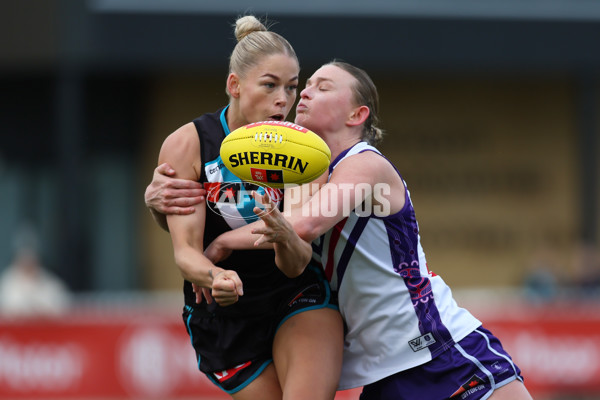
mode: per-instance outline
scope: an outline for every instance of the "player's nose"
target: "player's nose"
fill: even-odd
[[[300,93],[300,97],[301,99],[310,98],[310,91],[309,87],[305,87]]]
[[[276,106],[285,107],[288,101],[286,93],[284,89],[277,91],[277,95],[275,101]]]

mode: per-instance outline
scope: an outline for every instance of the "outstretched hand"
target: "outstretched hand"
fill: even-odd
[[[148,207],[162,214],[172,214],[185,215],[194,213],[195,209],[193,206],[200,203],[205,200],[206,191],[200,183],[190,180],[173,178],[175,171],[167,163],[163,163],[154,170],[152,182],[147,187],[145,193],[145,202]]]
[[[295,234],[291,225],[285,218],[276,205],[272,201],[268,193],[262,195],[253,190],[252,195],[256,202],[263,205],[263,208],[257,206],[253,209],[254,213],[260,217],[264,223],[264,227],[260,227],[252,229],[252,233],[261,235],[253,245],[258,246],[266,242],[275,243],[287,242],[291,236]]]

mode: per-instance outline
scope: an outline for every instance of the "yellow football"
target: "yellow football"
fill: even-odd
[[[287,184],[300,184],[310,182],[317,178],[327,170],[331,159],[331,152],[326,143],[315,133],[303,127],[290,122],[268,121],[263,121],[242,126],[226,136],[221,145],[220,154],[222,160],[227,169],[242,180],[274,188],[282,188]]]

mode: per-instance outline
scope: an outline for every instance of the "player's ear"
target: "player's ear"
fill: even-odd
[[[238,98],[240,94],[240,84],[239,77],[234,73],[230,73],[227,79],[227,90],[230,95],[234,98]]]
[[[370,113],[368,106],[364,105],[362,105],[352,110],[352,111],[348,119],[347,124],[351,126],[356,126],[364,123],[368,117]]]

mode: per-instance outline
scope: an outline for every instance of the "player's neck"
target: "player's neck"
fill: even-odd
[[[339,154],[348,149],[352,147],[356,144],[361,141],[361,137],[357,133],[355,130],[344,130],[324,135],[323,138],[329,147],[331,152],[331,159],[334,160]]]
[[[226,112],[226,119],[229,130],[231,132],[249,123],[245,121],[243,117],[239,111],[238,106],[236,102],[231,102]]]

